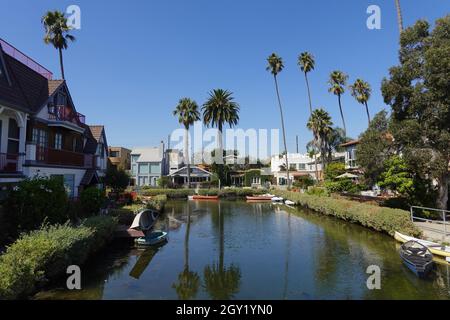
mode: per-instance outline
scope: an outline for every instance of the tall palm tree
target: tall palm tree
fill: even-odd
[[[343,125],[343,128],[346,135],[346,128],[345,121],[342,108],[341,100],[341,96],[344,94],[347,81],[348,77],[344,72],[336,70],[337,71],[333,71],[330,75],[330,78],[328,82],[330,85],[329,92],[335,94],[338,98],[339,107]]]
[[[231,127],[235,126],[239,121],[239,105],[235,102],[231,92],[223,89],[215,89],[210,92],[208,100],[204,103],[202,108],[203,112],[203,121],[206,126],[218,127],[218,148],[220,163],[221,165],[223,161],[223,143],[222,139],[223,133],[223,128],[224,124],[228,124]]]
[[[197,103],[189,98],[183,98],[179,100],[178,104],[173,112],[173,116],[178,116],[179,123],[183,125],[185,129],[184,150],[185,150],[184,155],[187,166],[187,181],[188,189],[190,186],[190,165],[189,142],[188,143],[189,135],[189,130],[190,126],[194,124],[196,121],[200,120],[200,112],[198,111],[198,107]]]
[[[298,66],[299,64],[301,70],[304,74],[307,87],[308,97],[309,101],[310,115],[313,112],[312,105],[310,90],[308,78],[307,74],[311,71],[314,70],[315,64],[314,58],[311,53],[305,52],[304,52],[299,55],[298,60]]]
[[[42,17],[41,21],[45,29],[44,43],[51,44],[58,50],[59,54],[60,65],[61,71],[61,75],[63,80],[65,79],[63,59],[62,50],[68,49],[68,42],[77,40],[74,36],[69,33],[72,28],[67,24],[67,19],[63,13],[59,11],[49,11]]]
[[[321,156],[322,166],[322,171],[325,170],[327,155],[328,138],[333,129],[332,128],[333,123],[329,114],[323,108],[319,108],[314,110],[311,116],[308,121],[307,126],[313,133],[315,144],[318,148],[320,152]]]
[[[307,87],[308,97],[309,102],[310,114],[311,115],[313,111],[312,105],[312,101],[311,96],[309,83],[307,74],[311,71],[314,70],[315,65],[315,61],[313,55],[308,52],[302,52],[298,58],[298,66],[299,64],[301,70],[304,74]],[[318,175],[317,162],[317,158],[315,154],[314,153],[315,169],[316,182],[319,178]]]
[[[290,186],[289,165],[288,160],[288,156],[286,138],[283,111],[279,91],[277,76],[283,69],[284,65],[281,57],[273,53],[267,58],[268,64],[266,68],[267,71],[271,72],[274,78],[276,93],[280,112],[282,129],[284,146],[284,150],[286,157],[286,167],[287,183],[288,189]]]
[[[403,20],[401,10],[400,4],[400,0],[395,0],[396,9],[397,13],[398,25],[400,34],[403,30]]]
[[[371,88],[369,83],[361,79],[357,79],[354,84],[349,86],[350,91],[351,89],[351,94],[357,101],[365,106],[368,119],[368,123],[370,126],[370,116],[368,106],[368,100],[370,99],[371,93]]]

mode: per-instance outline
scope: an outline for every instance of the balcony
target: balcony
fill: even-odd
[[[96,160],[94,155],[58,149],[37,146],[33,144],[27,144],[27,164],[41,164],[59,166],[65,166],[85,168],[94,168]]]
[[[72,123],[77,125],[81,124],[85,124],[85,117],[82,113],[75,112],[70,108],[66,106],[62,105],[55,105],[57,106],[52,105],[54,106],[49,106],[48,110],[49,114],[49,120],[56,121],[63,121]]]
[[[23,162],[24,158],[24,154],[16,154],[0,153],[0,174],[13,174],[21,172],[21,166]]]

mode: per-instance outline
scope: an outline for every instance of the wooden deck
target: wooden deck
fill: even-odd
[[[114,237],[117,238],[137,238],[145,236],[143,235],[145,234],[141,231],[136,230],[132,229],[129,229],[129,227],[125,225],[118,225],[114,233]]]

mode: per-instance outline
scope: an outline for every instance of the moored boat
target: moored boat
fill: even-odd
[[[192,199],[195,200],[218,200],[219,198],[219,196],[217,195],[213,196],[213,195],[196,195],[192,196]]]
[[[415,241],[427,247],[432,254],[445,258],[450,257],[450,247],[433,242],[416,238],[402,234],[398,232],[395,232],[394,237],[396,240],[402,243],[405,243],[409,241]]]
[[[427,276],[432,269],[434,265],[433,256],[427,247],[415,241],[409,241],[401,245],[400,252],[400,256],[407,267],[418,276],[422,278]]]
[[[281,197],[275,197],[277,196],[271,198],[272,203],[273,202],[282,202],[284,199]]]
[[[246,200],[255,201],[270,201],[272,200],[272,196],[269,196],[262,195],[258,196],[246,196]]]
[[[163,231],[156,231],[149,233],[144,237],[140,237],[135,239],[136,244],[141,245],[156,245],[165,242],[167,239],[167,232]]]

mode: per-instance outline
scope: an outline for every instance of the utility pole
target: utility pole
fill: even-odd
[[[298,135],[296,135],[296,153],[299,153],[299,148],[298,139]]]

